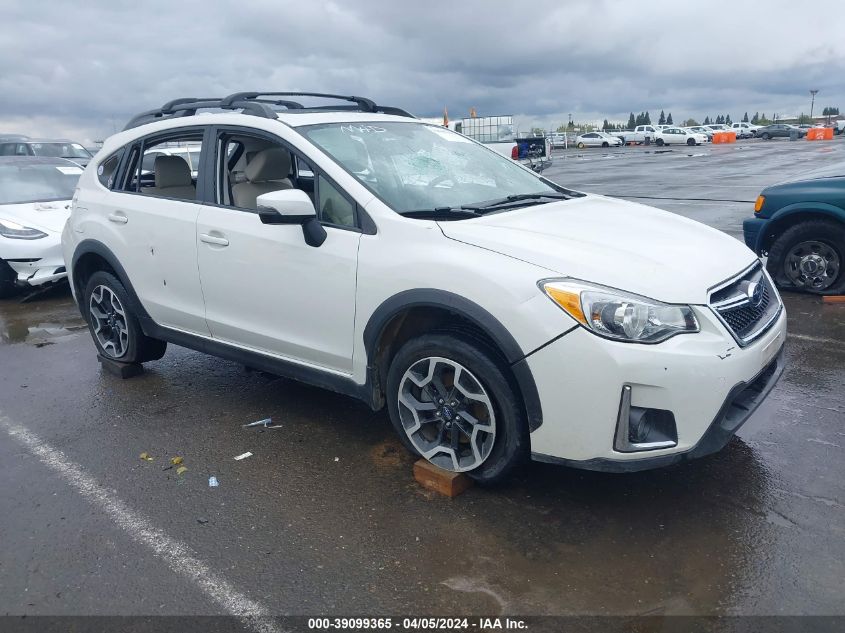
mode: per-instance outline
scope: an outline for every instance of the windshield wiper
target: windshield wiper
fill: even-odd
[[[473,211],[481,211],[494,209],[499,207],[506,206],[521,202],[545,199],[550,201],[557,200],[569,200],[571,196],[558,192],[552,193],[513,194],[503,198],[486,202],[482,204],[468,205],[463,205],[461,209]]]
[[[431,209],[427,209],[411,210],[399,212],[402,216],[414,218],[423,218],[452,220],[463,219],[474,217],[479,217],[481,214],[474,210],[464,207],[459,208],[453,207],[439,207]]]

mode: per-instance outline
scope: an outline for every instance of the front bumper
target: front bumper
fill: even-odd
[[[766,218],[761,218],[755,217],[746,218],[743,222],[743,235],[745,244],[758,255],[762,254],[758,248],[760,238],[764,233],[764,229],[769,220]]]
[[[16,275],[16,285],[23,287],[37,287],[64,279],[67,275],[59,234],[49,234],[45,237],[37,240],[17,240],[5,238],[0,238],[0,256],[12,269]]]
[[[720,450],[768,394],[783,371],[782,349],[786,333],[786,316],[783,310],[773,326],[750,345],[740,349],[709,308],[693,307],[702,329],[697,334],[680,335],[656,345],[627,344],[603,339],[581,328],[534,353],[527,360],[537,385],[545,423],[530,435],[532,457],[539,461],[552,461],[587,469],[624,472],[654,468],[705,455]],[[630,386],[632,406],[672,412],[677,430],[676,446],[645,451],[623,452],[615,450],[614,441],[620,405],[620,394],[624,386]]]

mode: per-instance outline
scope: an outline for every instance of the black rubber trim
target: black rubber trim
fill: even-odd
[[[352,378],[340,376],[315,368],[302,365],[240,348],[215,340],[169,329],[158,325],[151,320],[141,326],[148,336],[184,347],[239,363],[252,368],[288,378],[317,387],[362,400],[372,407],[372,391],[369,382],[359,386]]]
[[[663,467],[713,454],[724,448],[739,429],[748,419],[767,396],[781,377],[785,367],[784,352],[782,347],[777,355],[764,369],[748,382],[740,382],[731,389],[723,405],[700,440],[693,448],[681,453],[631,460],[617,460],[605,458],[599,458],[587,460],[571,460],[532,452],[532,459],[536,461],[558,464],[581,469],[617,473],[635,472]]]
[[[478,305],[459,295],[438,289],[415,289],[401,292],[384,301],[373,313],[364,330],[363,337],[368,360],[373,359],[377,343],[384,329],[394,316],[407,309],[418,307],[432,307],[445,309],[466,319],[478,327],[498,346],[511,368],[524,401],[530,431],[534,431],[542,425],[543,419],[542,408],[535,381],[526,360],[527,355],[521,348],[511,334],[494,316]]]
[[[247,366],[359,399],[375,409],[372,385],[369,376],[365,384],[359,385],[352,379],[259,353],[242,349],[211,339],[177,331],[161,326],[153,320],[143,306],[134,289],[125,270],[111,251],[100,242],[93,240],[84,240],[77,246],[72,259],[72,269],[75,273],[79,259],[86,254],[95,254],[103,258],[112,268],[124,286],[129,296],[130,308],[137,317],[143,332],[148,336],[243,364]],[[77,287],[77,304],[84,317],[79,297],[83,289]]]

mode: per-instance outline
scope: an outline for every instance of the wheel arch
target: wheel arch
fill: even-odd
[[[99,270],[104,270],[113,274],[120,280],[129,295],[132,310],[136,314],[145,334],[149,335],[149,325],[152,321],[137,295],[124,268],[111,250],[101,242],[87,238],[78,244],[73,255],[70,270],[70,274],[78,307],[85,317],[84,300],[81,296],[88,278],[95,272]]]
[[[416,289],[401,292],[387,299],[374,311],[364,329],[363,337],[374,404],[381,406],[384,402],[389,363],[403,343],[418,334],[435,329],[446,329],[477,340],[497,353],[508,367],[520,395],[530,432],[542,425],[542,410],[536,385],[525,358],[525,353],[505,326],[484,308],[460,295],[437,289]]]
[[[845,228],[845,211],[835,206],[822,203],[811,205],[804,203],[799,203],[785,207],[777,212],[769,221],[761,233],[758,244],[758,251],[767,252],[777,238],[790,228],[807,221],[816,220],[831,220]]]

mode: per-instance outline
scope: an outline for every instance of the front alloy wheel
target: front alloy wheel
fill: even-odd
[[[490,456],[496,437],[496,421],[491,399],[477,377],[459,363],[443,357],[428,357],[415,362],[402,376],[398,395],[400,419],[407,437],[422,457],[445,470],[462,472],[477,469]]]
[[[129,347],[129,331],[126,314],[122,304],[114,292],[106,286],[98,285],[90,295],[89,310],[93,332],[103,352],[111,358],[120,359],[125,355]]]
[[[834,284],[839,276],[841,263],[838,253],[829,245],[822,242],[813,240],[801,242],[792,247],[787,254],[785,259],[784,272],[791,283],[798,288],[804,288],[818,292],[827,290],[830,286]]]
[[[480,484],[489,484],[503,480],[513,468],[529,455],[528,421],[521,396],[507,362],[498,350],[473,336],[445,330],[413,337],[402,346],[391,359],[385,386],[390,421],[406,448],[441,468],[454,472],[463,472]]]

